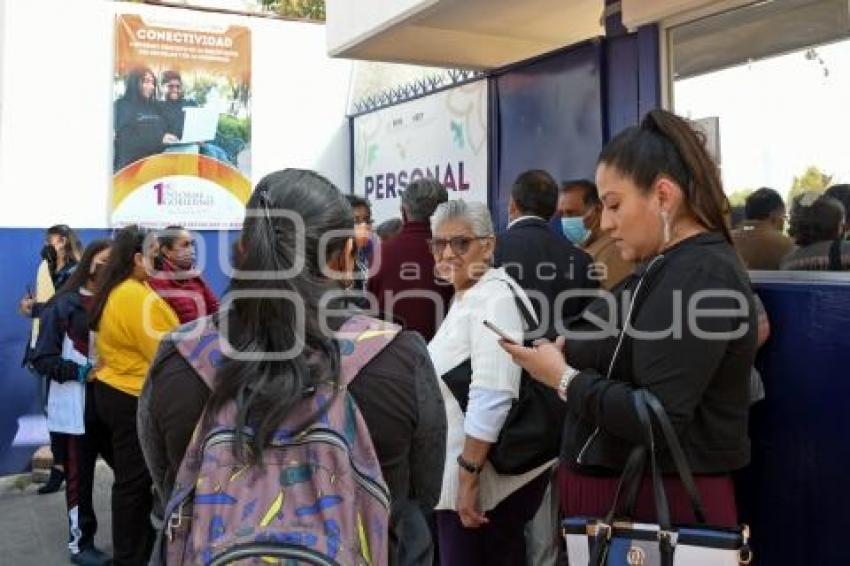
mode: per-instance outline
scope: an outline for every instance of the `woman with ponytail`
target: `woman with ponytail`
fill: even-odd
[[[355,262],[354,219],[351,206],[334,185],[313,171],[289,169],[270,174],[260,181],[249,201],[236,257],[236,271],[218,314],[195,324],[212,324],[231,346],[222,349],[222,362],[215,371],[212,391],[181,352],[179,332],[164,340],[152,367],[140,401],[140,438],[162,508],[167,503],[192,434],[202,414],[212,415],[235,402],[238,431],[247,424],[256,434],[237,445],[236,458],[247,466],[255,465],[279,426],[302,401],[311,400],[319,383],[339,380],[340,354],[332,334],[355,313],[347,310],[343,283],[351,280]],[[445,442],[446,420],[437,380],[424,340],[415,332],[402,331],[367,364],[347,387],[364,419],[392,499],[389,540],[391,564],[431,564],[432,544],[426,518],[439,498]],[[294,351],[293,357],[265,356]]]
[[[146,467],[139,443],[136,424],[138,400],[146,375],[163,335],[177,327],[179,323],[174,311],[147,285],[154,240],[145,230],[131,225],[117,233],[95,295],[90,314],[90,328],[96,332],[94,370],[96,377],[94,394],[98,417],[107,430],[113,455],[114,484],[112,490],[112,534],[115,565],[146,565],[153,541],[153,532],[149,518],[152,504],[151,479]]]
[[[535,378],[557,390],[567,406],[560,475],[562,512],[569,516],[605,516],[612,504],[618,480],[633,447],[643,442],[641,423],[633,402],[632,390],[645,389],[658,398],[673,424],[695,477],[708,524],[735,526],[737,517],[731,473],[749,463],[750,449],[747,433],[750,370],[756,350],[756,311],[748,277],[735,252],[725,218],[728,207],[717,168],[705,149],[704,140],[686,121],[664,110],[649,112],[639,125],[621,132],[602,150],[595,175],[604,208],[600,226],[614,238],[624,260],[637,262],[637,271],[612,289],[613,296],[593,301],[583,316],[568,326],[568,337],[533,349],[502,344]],[[690,500],[679,477],[667,476],[665,480],[672,522],[695,522]],[[644,480],[633,515],[636,520],[655,521],[651,486]],[[663,472],[674,471],[667,449],[660,451]],[[590,320],[605,321],[604,331]]]

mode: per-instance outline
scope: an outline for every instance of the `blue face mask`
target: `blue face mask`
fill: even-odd
[[[573,243],[580,246],[586,241],[589,235],[589,230],[584,226],[584,217],[562,217],[561,222],[562,230],[565,236]]]

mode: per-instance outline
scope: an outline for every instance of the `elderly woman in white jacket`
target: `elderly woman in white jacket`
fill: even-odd
[[[455,294],[451,308],[429,347],[446,406],[448,427],[446,457],[441,495],[436,511],[441,565],[445,566],[485,564],[525,564],[525,548],[523,528],[538,508],[547,482],[551,462],[524,474],[511,476],[497,474],[487,460],[489,449],[497,440],[513,401],[518,397],[521,370],[498,344],[499,337],[482,324],[488,319],[514,340],[522,341],[524,327],[515,297],[523,301],[530,312],[534,312],[524,292],[503,269],[491,267],[495,241],[492,222],[487,207],[482,203],[454,200],[439,205],[431,220],[433,238],[429,243],[435,259],[437,276],[453,284]]]

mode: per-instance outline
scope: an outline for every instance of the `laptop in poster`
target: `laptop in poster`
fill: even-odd
[[[199,143],[211,141],[215,138],[220,113],[216,109],[199,107],[184,107],[184,117],[183,134],[179,141],[168,145]]]

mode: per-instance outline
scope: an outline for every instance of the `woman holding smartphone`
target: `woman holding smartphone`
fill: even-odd
[[[560,479],[562,512],[568,516],[603,516],[610,508],[621,472],[633,446],[643,442],[642,429],[633,401],[632,390],[645,388],[659,400],[675,428],[693,472],[708,524],[733,527],[738,523],[732,473],[749,463],[750,447],[747,431],[750,375],[756,348],[756,311],[748,277],[733,246],[725,217],[728,205],[716,166],[707,153],[703,141],[685,120],[663,110],[647,113],[640,126],[629,128],[613,139],[602,151],[595,176],[604,207],[600,226],[611,234],[624,260],[638,262],[638,270],[612,289],[613,297],[600,298],[587,307],[585,315],[569,325],[570,337],[531,348],[502,343],[503,347],[535,378],[557,390],[567,406],[561,457]],[[668,476],[665,480],[672,522],[693,523],[695,519],[689,498],[679,477]],[[641,521],[656,520],[649,480],[644,482],[632,518]],[[663,447],[659,450],[663,471],[675,471],[668,453]],[[601,329],[593,320],[613,325],[617,332]]]
[[[499,346],[498,337],[484,326],[485,320],[514,340],[521,342],[525,329],[517,301],[521,302],[529,313],[534,312],[524,292],[502,268],[491,268],[495,239],[489,211],[483,203],[454,200],[439,205],[431,219],[433,238],[430,242],[438,276],[452,283],[455,293],[449,312],[428,348],[437,373],[441,378],[440,387],[445,402],[448,426],[446,456],[440,500],[436,508],[440,561],[445,566],[476,564],[525,564],[524,526],[534,515],[540,504],[549,476],[550,462],[521,475],[499,475],[488,462],[488,453],[498,438],[512,404],[519,394],[521,370]]]

